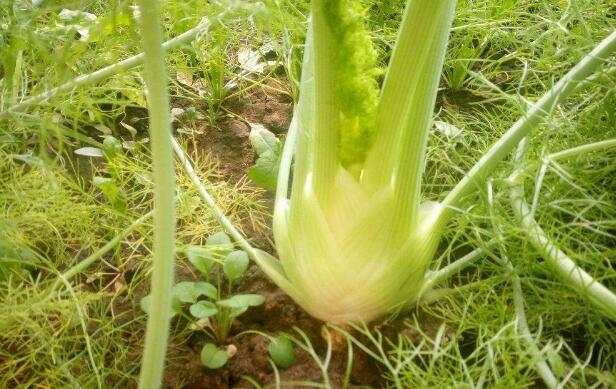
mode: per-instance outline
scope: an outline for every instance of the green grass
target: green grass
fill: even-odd
[[[514,387],[533,386],[538,379],[526,346],[513,329],[514,319],[512,277],[500,261],[507,258],[513,265],[513,272],[520,278],[529,326],[545,358],[558,354],[562,362],[551,364],[556,377],[572,387],[607,387],[614,384],[614,323],[602,316],[577,293],[563,285],[532,247],[512,214],[505,180],[513,170],[512,164],[505,162],[491,181],[494,197],[490,206],[487,186],[478,190],[479,201],[454,222],[448,241],[450,253],[468,245],[485,244],[495,238],[502,240],[499,245],[490,247],[492,259],[482,261],[453,280],[451,285],[469,285],[446,300],[425,308],[454,330],[453,341],[442,345],[431,344],[432,350],[423,350],[402,376],[412,387],[429,387],[436,384],[435,377],[444,377],[432,369],[448,369],[441,384],[445,387]],[[477,2],[458,13],[446,66],[441,109],[437,117],[462,129],[462,136],[452,140],[437,132],[432,140],[426,186],[429,198],[435,198],[459,179],[475,160],[478,150],[484,151],[524,110],[523,98],[533,101],[581,57],[596,42],[613,30],[613,7],[606,3],[578,2],[568,10],[566,2],[540,4],[521,1],[501,9],[492,2]],[[613,151],[603,151],[565,161],[564,166],[569,175],[549,169],[543,185],[535,190],[534,185],[542,155],[616,136],[614,117],[614,76],[604,75],[573,96],[547,120],[531,138],[525,180],[528,196],[537,195],[536,217],[549,236],[580,265],[612,290],[616,289],[613,246],[616,203],[612,195],[614,171]],[[473,63],[463,83],[452,82],[449,71],[467,60]],[[469,41],[480,50],[471,55],[463,52]],[[494,360],[486,360],[486,353],[491,347]],[[462,353],[469,347],[475,350],[469,356]],[[405,346],[407,352],[415,347]]]
[[[145,320],[137,302],[147,291],[151,254],[151,222],[141,224],[98,262],[71,281],[72,292],[62,284],[53,290],[58,275],[98,249],[151,208],[151,176],[146,127],[139,115],[126,116],[125,112],[145,107],[140,67],[97,83],[55,97],[22,113],[0,119],[0,229],[4,241],[32,253],[23,270],[18,267],[10,280],[0,280],[0,386],[83,387],[124,387],[135,383]],[[391,347],[380,346],[400,368],[387,376],[405,387],[533,387],[540,384],[534,361],[516,328],[512,273],[520,279],[530,331],[557,378],[571,387],[608,387],[616,385],[616,327],[557,278],[527,241],[512,213],[506,180],[515,166],[506,160],[491,180],[492,200],[487,186],[478,189],[473,202],[448,227],[439,263],[444,264],[483,244],[491,254],[454,278],[445,287],[459,287],[442,300],[421,307],[433,318],[411,312],[407,323],[415,343],[403,337]],[[441,199],[490,145],[525,111],[522,99],[535,100],[599,41],[614,29],[616,9],[609,1],[459,1],[438,100],[436,118],[462,129],[460,137],[450,138],[436,130],[431,138],[424,187],[425,199]],[[564,160],[548,167],[541,186],[535,183],[545,155],[584,144],[616,137],[616,78],[613,72],[600,75],[565,102],[535,133],[527,151],[524,180],[528,202],[535,205],[535,218],[553,241],[583,268],[615,292],[616,177],[615,150],[605,150]],[[24,98],[140,52],[139,37],[129,2],[83,1],[46,1],[39,9],[22,6],[23,2],[0,0],[0,109],[4,110]],[[243,10],[193,43],[171,51],[167,57],[173,106],[193,106],[214,126],[225,114],[225,95],[247,96],[268,78],[281,79],[295,88],[305,24],[306,2],[268,1],[269,16],[254,8]],[[229,183],[206,156],[193,154],[197,170],[236,225],[266,232],[268,216],[262,192],[244,183]],[[220,227],[179,168],[177,245],[200,244]],[[165,2],[165,28],[170,38],[196,25],[202,16],[224,11],[224,2]],[[402,1],[388,0],[371,9],[373,33],[383,65],[388,58]],[[237,50],[244,46],[255,48],[273,41],[279,67],[265,74],[238,78]],[[97,14],[99,41],[91,43],[78,41],[56,16],[65,7]],[[107,164],[74,155],[75,148],[100,145],[105,127],[123,141],[138,144]],[[111,177],[126,196],[127,212],[116,212],[92,181],[92,175]],[[216,71],[239,86],[229,91],[216,90]],[[203,82],[196,89],[179,82],[183,73]],[[199,125],[183,123],[193,134],[183,135],[189,145]],[[119,121],[138,129],[133,137]],[[177,344],[184,341],[182,329],[177,329]],[[512,271],[502,264],[504,259],[512,263]],[[616,65],[613,57],[604,68]]]

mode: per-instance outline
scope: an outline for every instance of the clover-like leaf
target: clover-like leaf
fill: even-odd
[[[222,255],[226,255],[233,250],[233,244],[231,240],[227,234],[221,231],[211,235],[207,238],[206,243],[206,247],[211,250]]]
[[[251,180],[256,184],[266,189],[273,190],[276,188],[278,172],[282,153],[282,144],[276,136],[262,125],[250,123],[251,129],[249,137],[251,144],[258,156],[256,163],[249,168],[248,175]]]
[[[81,147],[83,148],[75,149],[74,153],[81,156],[98,158],[104,156],[104,153],[102,149],[94,147]]]
[[[198,319],[202,319],[211,317],[218,313],[218,308],[214,303],[207,301],[200,301],[190,306],[190,312],[192,316]]]
[[[241,295],[236,295],[224,300],[219,301],[216,303],[220,306],[229,308],[234,309],[239,309],[251,307],[260,305],[264,303],[265,299],[262,295],[256,294],[243,294]]]
[[[116,138],[110,135],[109,135],[104,138],[103,145],[103,153],[105,157],[109,160],[113,159],[113,157],[122,152],[122,145],[120,141]]]
[[[141,299],[140,303],[140,307],[142,311],[148,314],[150,313],[150,311],[152,296],[150,295],[146,295]],[[169,317],[172,318],[181,312],[181,306],[180,301],[176,298],[172,298],[170,313]]]
[[[172,292],[175,297],[180,301],[186,303],[195,303],[200,296],[205,296],[213,299],[217,298],[217,290],[215,286],[209,283],[205,282],[181,282],[173,286]]]
[[[227,351],[218,349],[215,345],[211,343],[207,343],[203,348],[201,352],[201,362],[207,367],[211,369],[217,369],[225,365],[228,359]]]
[[[151,305],[151,300],[152,296],[150,295],[145,295],[140,301],[140,307],[142,311],[149,314],[149,309]]]
[[[124,191],[118,186],[113,178],[108,177],[94,176],[93,181],[94,185],[98,187],[103,193],[107,199],[114,209],[120,212],[124,213],[126,209],[127,205],[126,195]]]
[[[248,177],[257,185],[265,189],[271,190],[275,190],[278,176],[281,153],[267,152],[259,156],[255,164],[248,169]]]
[[[433,123],[437,131],[441,133],[446,136],[446,138],[450,140],[454,140],[458,139],[462,136],[463,132],[461,129],[449,123],[441,121],[434,121]]]
[[[239,307],[237,308],[231,308],[229,312],[229,317],[231,318],[235,318],[241,315],[247,311],[248,307]]]
[[[225,275],[230,282],[233,282],[242,277],[246,271],[248,267],[249,263],[249,258],[245,251],[238,250],[233,252],[232,252],[225,257],[223,264],[223,271]]]
[[[294,350],[293,345],[289,337],[285,335],[280,335],[272,340],[268,347],[268,351],[271,358],[278,367],[285,368],[292,366],[295,361],[295,354]]]
[[[205,275],[208,275],[215,261],[212,252],[208,248],[200,246],[190,246],[184,251],[190,263],[198,270]]]
[[[268,152],[277,153],[280,149],[280,140],[273,133],[268,130],[262,125],[253,123],[249,123],[251,130],[249,135],[249,139],[254,150],[260,156]]]

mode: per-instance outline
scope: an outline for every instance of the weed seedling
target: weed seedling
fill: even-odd
[[[220,347],[227,341],[233,321],[237,317],[246,311],[250,307],[261,305],[265,301],[263,296],[256,294],[233,294],[234,289],[245,273],[249,264],[248,254],[241,250],[234,250],[234,246],[229,237],[223,232],[219,232],[210,236],[207,240],[205,246],[188,246],[183,250],[188,260],[204,277],[203,281],[193,282],[183,281],[174,285],[172,291],[172,309],[171,316],[181,315],[193,322],[191,328],[205,331],[208,337],[212,341],[205,344],[201,353],[201,361],[208,368],[215,369],[224,366],[229,357],[229,353]],[[149,312],[150,298],[149,294],[141,300],[141,307],[145,312]]]

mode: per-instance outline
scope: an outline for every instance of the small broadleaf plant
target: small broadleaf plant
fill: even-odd
[[[282,154],[283,144],[274,134],[261,125],[255,124],[251,124],[251,131],[249,137],[251,144],[257,155],[257,159],[254,165],[249,168],[248,172],[248,176],[256,185],[269,190],[275,190],[277,181],[280,162]]]
[[[234,246],[229,237],[222,231],[209,236],[204,246],[188,246],[183,250],[189,262],[204,276],[204,280],[195,282],[183,281],[174,285],[172,289],[172,298],[171,317],[178,315],[184,316],[193,321],[191,328],[205,331],[212,342],[205,343],[201,353],[201,361],[207,367],[213,369],[219,368],[225,365],[229,357],[228,352],[219,346],[224,345],[228,338],[233,320],[251,307],[263,304],[265,298],[258,294],[233,294],[234,289],[246,272],[249,264],[248,254],[241,250],[235,250]],[[141,309],[148,313],[151,297],[147,295],[141,301]],[[210,279],[215,279],[214,283],[210,283]]]

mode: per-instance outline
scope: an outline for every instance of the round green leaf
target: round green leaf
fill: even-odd
[[[148,314],[150,313],[149,310],[150,310],[152,297],[151,295],[146,295],[148,296],[143,297],[140,302],[140,307],[142,311]],[[181,307],[180,303],[177,299],[173,298],[172,301],[170,316],[170,318],[174,317],[176,315],[181,311]]]
[[[190,306],[190,312],[192,316],[198,319],[208,318],[215,315],[219,311],[214,303],[206,301],[200,301]]]
[[[251,124],[251,130],[249,136],[249,140],[257,155],[261,155],[270,152],[274,153],[281,149],[280,141],[275,134],[266,129],[264,126],[256,124]]]
[[[221,306],[234,309],[238,309],[256,306],[263,304],[265,300],[262,295],[254,294],[245,294],[243,295],[236,295],[224,300],[218,301],[217,304]]]
[[[140,302],[140,307],[142,311],[148,314],[149,314],[149,309],[151,305],[151,295],[147,295],[143,297]]]
[[[200,296],[206,296],[213,299],[217,298],[217,291],[216,287],[209,283],[205,282],[181,282],[173,286],[172,293],[179,301],[187,303],[195,303]]]
[[[201,362],[207,367],[211,369],[216,369],[221,367],[225,365],[228,359],[227,352],[223,350],[219,350],[215,345],[211,343],[207,343],[203,348],[201,352]]]
[[[204,247],[198,246],[190,246],[184,251],[189,261],[193,266],[203,274],[208,275],[215,261],[211,251]]]
[[[295,361],[295,354],[292,342],[287,335],[282,335],[273,339],[268,347],[268,351],[271,358],[278,367],[285,368],[292,366]]]
[[[242,277],[246,271],[249,264],[249,260],[248,255],[243,251],[239,250],[230,253],[226,257],[223,264],[223,269],[224,273],[228,280],[232,282]]]
[[[103,143],[103,153],[107,159],[111,159],[117,154],[122,152],[122,146],[120,141],[116,138],[110,135],[104,138]]]
[[[248,307],[242,307],[240,308],[231,308],[229,314],[230,318],[234,318],[239,316],[245,312],[247,311]]]
[[[206,241],[206,247],[213,250],[218,253],[222,255],[226,255],[228,253],[233,250],[233,244],[231,240],[227,234],[221,231],[214,234],[208,237]]]

